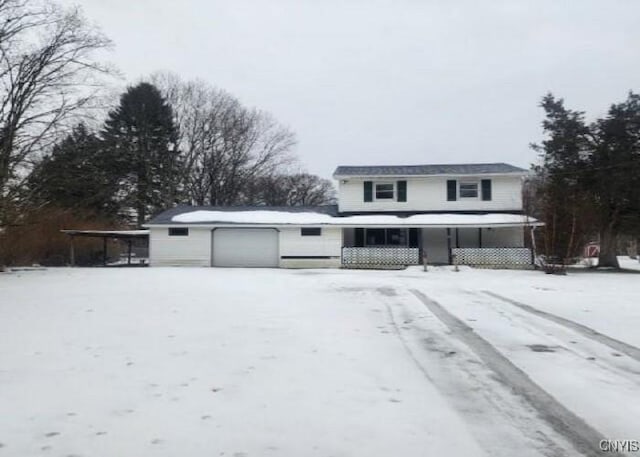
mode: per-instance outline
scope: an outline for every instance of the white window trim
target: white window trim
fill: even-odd
[[[479,180],[458,180],[457,191],[457,196],[459,200],[480,200],[481,196],[481,186]],[[461,186],[467,184],[476,184],[476,197],[463,197],[461,194]]]
[[[373,183],[372,196],[372,200],[375,202],[397,202],[397,185],[395,181],[374,181]],[[385,198],[377,199],[377,191],[376,189],[378,185],[392,185],[393,191],[393,198]]]

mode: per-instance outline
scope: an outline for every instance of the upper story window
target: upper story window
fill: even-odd
[[[363,194],[363,202],[370,202],[379,201],[386,202],[390,201],[401,202],[407,202],[407,181],[403,180],[399,181],[390,181],[382,182],[364,181]]]
[[[446,189],[447,201],[455,201],[459,199],[480,199],[483,201],[492,201],[492,179],[470,180],[458,180],[452,179],[446,181]]]
[[[395,187],[393,183],[375,183],[375,200],[394,200],[395,196]]]
[[[459,198],[478,198],[478,182],[459,182]]]
[[[189,229],[185,227],[170,227],[168,230],[168,235],[171,236],[188,236],[189,234]]]

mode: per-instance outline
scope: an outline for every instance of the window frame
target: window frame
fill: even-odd
[[[458,182],[458,199],[460,200],[464,199],[465,200],[477,200],[481,198],[481,193],[480,184],[478,180],[468,180],[464,181],[460,180]],[[475,185],[475,196],[462,196],[462,185]]]
[[[373,198],[373,201],[388,202],[393,201],[397,201],[397,186],[396,182],[392,181],[373,181],[373,190],[372,194]],[[387,186],[391,186],[391,190],[392,196],[389,198],[378,198],[378,186],[380,185]],[[389,190],[385,190],[387,191],[382,192],[389,192]]]
[[[320,227],[301,227],[300,230],[300,236],[304,237],[311,236],[322,236],[322,228]],[[311,231],[313,233],[308,233]]]
[[[189,228],[187,227],[169,227],[168,230],[168,236],[173,237],[177,236],[180,237],[189,236]]]

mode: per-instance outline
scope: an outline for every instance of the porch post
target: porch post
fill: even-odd
[[[106,266],[107,264],[107,238],[105,237],[103,237],[103,266]]]
[[[478,247],[481,248],[482,248],[482,229],[480,226],[478,229]]]
[[[74,244],[75,237],[72,235],[70,235],[70,264],[72,267],[75,266],[75,242]]]
[[[452,264],[452,254],[451,247],[452,249],[451,236],[451,228],[447,228],[447,239],[448,259],[448,263],[451,264]]]
[[[131,264],[132,246],[132,241],[130,238],[128,241],[128,260],[127,264],[129,265]]]

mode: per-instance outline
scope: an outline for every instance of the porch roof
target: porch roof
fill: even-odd
[[[357,227],[503,227],[539,226],[544,224],[536,219],[520,214],[489,213],[485,214],[464,214],[454,213],[432,214],[419,214],[403,217],[392,215],[372,215],[334,216],[329,214],[310,211],[305,212],[265,211],[231,211],[196,210],[175,215],[165,222],[148,224],[152,226],[201,225],[210,226],[322,226]]]

